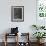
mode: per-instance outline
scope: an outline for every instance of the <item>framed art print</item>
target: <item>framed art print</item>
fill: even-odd
[[[24,20],[24,6],[11,6],[11,21],[14,22],[23,22]]]

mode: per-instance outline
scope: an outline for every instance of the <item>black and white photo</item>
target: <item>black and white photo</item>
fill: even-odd
[[[11,6],[11,21],[14,22],[23,22],[24,20],[24,6]]]

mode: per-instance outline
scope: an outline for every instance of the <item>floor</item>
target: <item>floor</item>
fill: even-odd
[[[7,46],[15,46],[15,43],[10,42],[10,44],[9,42]],[[37,46],[37,43],[32,43],[34,42],[30,43],[31,45],[29,46]],[[4,46],[4,45],[3,41],[2,44],[0,41],[0,46]],[[46,46],[46,43],[43,43],[45,44],[40,46]],[[26,45],[22,45],[20,46],[24,46]]]

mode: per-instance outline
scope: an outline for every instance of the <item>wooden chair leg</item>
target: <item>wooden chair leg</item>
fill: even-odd
[[[7,46],[7,42],[5,40],[5,46]]]
[[[5,35],[5,40],[4,43],[5,41],[5,46],[7,46],[7,32]]]
[[[18,46],[18,33],[16,39],[16,41],[17,39],[16,44],[15,46]]]
[[[17,35],[17,46],[18,46],[18,33]]]

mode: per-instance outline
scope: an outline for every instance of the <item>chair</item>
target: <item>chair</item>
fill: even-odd
[[[18,46],[18,34],[16,35],[17,34],[12,34],[6,33],[5,36],[5,46],[7,46],[8,45],[7,38],[10,38],[12,36],[17,36],[17,38],[15,38],[16,42],[16,46]]]
[[[11,33],[5,33],[5,46],[7,46],[8,42],[7,43],[7,38],[13,37],[12,38],[14,37],[12,36],[17,36],[17,39],[15,37],[15,40],[17,40],[16,42],[16,46],[18,46],[18,32],[18,27],[14,28],[11,28]]]
[[[20,40],[24,40],[24,41],[19,42],[19,46],[30,46],[30,42],[29,42],[29,33],[21,33],[21,36],[22,38]],[[24,39],[25,39],[25,40]]]

